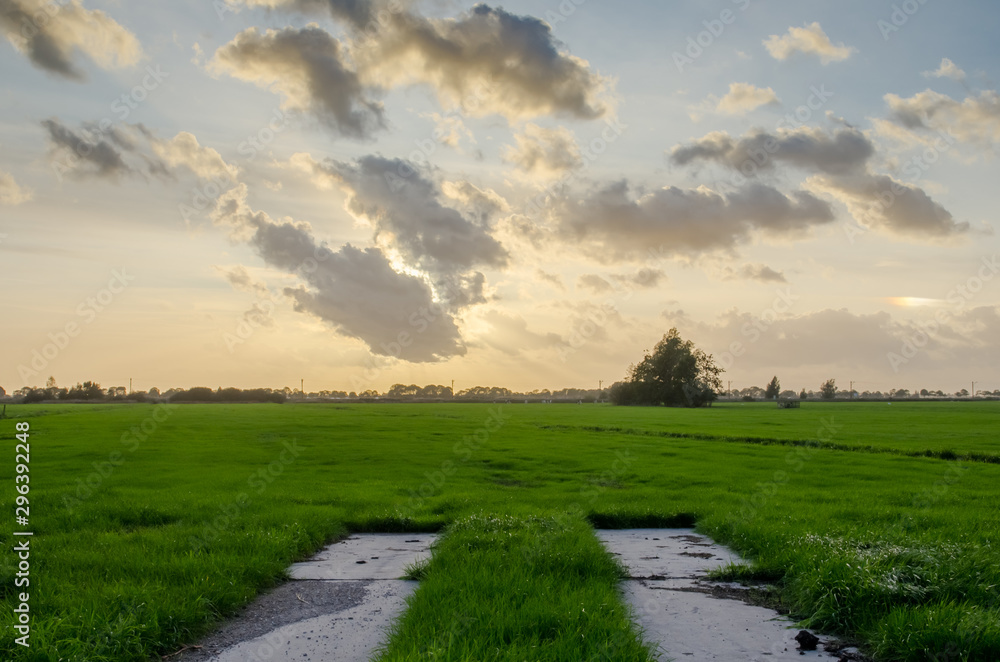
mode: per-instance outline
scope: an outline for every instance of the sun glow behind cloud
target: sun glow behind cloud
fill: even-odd
[[[935,306],[944,304],[945,301],[941,299],[904,296],[899,297],[887,297],[886,300],[893,306],[909,308]]]

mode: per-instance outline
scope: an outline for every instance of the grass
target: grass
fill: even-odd
[[[431,562],[419,572],[421,586],[409,601],[408,609],[392,630],[391,637],[377,662],[422,662],[426,660],[459,661],[465,660],[562,662],[568,660],[594,662],[611,660],[649,662],[648,650],[632,628],[629,611],[620,604],[616,584],[627,575],[624,570],[603,548],[589,525],[580,517],[536,517],[520,518],[480,514],[462,518],[449,525],[442,540],[436,546]]]
[[[783,603],[809,624],[862,640],[884,660],[926,660],[943,651],[953,660],[1000,660],[998,621],[1000,465],[941,457],[1000,454],[1000,403],[805,403],[800,411],[739,403],[698,410],[616,408],[596,405],[342,405],[187,405],[166,410],[148,405],[9,407],[0,434],[11,445],[14,420],[31,421],[32,609],[35,616],[30,652],[15,644],[9,627],[0,632],[0,659],[117,661],[150,659],[196,641],[222,619],[285,577],[284,568],[350,531],[436,531],[473,517],[513,518],[514,536],[541,536],[532,523],[573,512],[567,531],[550,533],[565,544],[584,544],[577,519],[602,527],[691,525],[745,554],[753,564],[730,572],[778,581]],[[11,619],[15,594],[11,528],[0,533],[0,591],[5,619]],[[416,599],[438,578],[455,577],[453,587],[473,579],[459,571],[457,547],[427,573]],[[0,466],[0,509],[13,510],[13,456]],[[476,621],[462,636],[465,643],[492,637],[489,621]],[[417,634],[401,634],[387,655],[411,655]],[[429,628],[441,614],[426,605],[407,614]],[[508,571],[524,578],[537,571],[520,558]],[[618,612],[611,608],[600,622],[612,628]],[[935,458],[906,455],[930,450]]]

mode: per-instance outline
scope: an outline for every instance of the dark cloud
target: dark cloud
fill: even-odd
[[[236,235],[243,236],[268,265],[299,276],[303,282],[301,286],[284,289],[284,293],[291,298],[297,311],[310,314],[333,325],[340,334],[364,341],[373,353],[398,357],[411,362],[431,362],[466,353],[466,349],[454,319],[434,298],[432,290],[425,280],[395,271],[386,256],[377,248],[361,249],[347,244],[334,253],[315,240],[308,225],[287,220],[275,223],[265,212],[251,210],[246,203],[246,187],[242,184],[220,197],[213,218],[217,223],[230,227]]]
[[[775,134],[758,129],[736,140],[724,132],[714,132],[688,145],[679,145],[672,150],[670,157],[672,163],[683,166],[700,161],[713,161],[751,176],[756,170],[771,170],[780,162],[808,170],[832,174],[846,174],[863,170],[875,151],[872,142],[857,129],[843,127],[832,134],[816,128],[803,128]]]
[[[957,222],[950,213],[918,187],[902,183],[888,176],[863,173],[864,174],[835,177],[829,176],[817,176],[809,180],[810,187],[827,193],[844,203],[854,218],[863,224],[882,229],[898,235],[916,238],[938,238],[963,234],[970,230],[968,222]]]
[[[346,207],[352,214],[369,222],[374,229],[376,240],[398,251],[409,265],[440,277],[462,273],[476,267],[504,268],[509,258],[507,252],[483,224],[466,218],[459,210],[441,203],[442,192],[437,183],[425,175],[416,164],[401,159],[389,159],[379,156],[365,156],[352,163],[329,161],[322,163],[300,157],[297,162],[317,173],[333,178],[347,194]]]
[[[284,96],[284,107],[310,114],[342,136],[361,139],[370,137],[375,131],[385,128],[382,104],[369,99],[357,73],[346,65],[340,43],[326,32],[314,25],[303,28],[288,28],[261,33],[256,27],[243,31],[230,42],[217,50],[209,66],[210,70],[235,77],[275,91]]]
[[[411,9],[410,3],[369,0],[229,0],[229,5],[291,10],[309,14],[325,12],[349,26],[351,52],[363,82],[381,88],[418,83],[432,86],[443,106],[460,109],[466,115],[481,116],[498,113],[512,120],[550,114],[586,119],[601,117],[609,109],[602,97],[608,81],[591,71],[587,62],[566,52],[546,22],[530,16],[521,16],[481,3],[456,18],[428,18]],[[259,77],[264,85],[278,86],[270,75]]]
[[[355,53],[364,79],[385,87],[416,82],[432,85],[444,106],[461,108],[466,114],[479,116],[495,113],[514,119],[551,114],[591,120],[606,113],[607,107],[600,97],[607,82],[591,71],[587,62],[564,51],[546,22],[533,17],[516,15],[480,3],[456,19],[429,19],[408,10],[389,14],[389,22],[371,38],[364,40]]]
[[[216,150],[201,145],[193,134],[181,132],[169,140],[162,140],[142,124],[121,123],[108,126],[103,123],[83,122],[78,129],[69,128],[56,119],[47,119],[41,123],[46,130],[53,148],[51,159],[54,167],[59,175],[68,174],[77,178],[101,178],[117,181],[126,176],[155,177],[166,180],[175,179],[181,167],[201,179],[235,184],[238,169],[228,164]]]
[[[665,254],[687,255],[715,251],[730,251],[757,232],[780,236],[799,236],[814,226],[831,222],[834,218],[829,204],[806,192],[797,191],[788,196],[768,186],[753,184],[726,196],[704,189],[691,190],[674,187],[659,189],[638,198],[634,198],[626,181],[606,186],[584,200],[563,202],[554,210],[559,234],[565,239],[581,246],[586,252],[604,261],[640,257],[653,249]]]
[[[773,134],[758,130],[736,140],[723,132],[709,134],[691,144],[675,147],[671,153],[671,161],[678,165],[687,165],[701,161],[714,161],[749,176],[759,171],[773,170],[779,163],[795,166],[818,174],[808,180],[806,186],[811,190],[823,192],[844,203],[856,221],[900,235],[937,238],[966,232],[969,224],[955,221],[951,214],[918,186],[899,182],[888,175],[874,173],[869,165],[875,150],[873,143],[856,128],[843,127],[830,134],[821,129],[807,128]]]
[[[17,50],[26,55],[34,65],[53,74],[72,80],[83,80],[86,76],[75,60],[77,52],[85,53],[104,69],[126,67],[135,64],[142,55],[142,49],[136,37],[101,10],[85,10],[78,0],[45,3],[22,0],[0,0],[0,29]]]
[[[374,15],[378,8],[387,3],[377,3],[370,0],[227,0],[229,5],[235,7],[245,6],[253,8],[260,7],[271,9],[286,9],[308,14],[324,14],[328,13],[335,18],[343,20],[357,28],[361,28],[373,22]]]
[[[116,180],[123,176],[137,174],[141,171],[136,164],[127,162],[124,153],[135,151],[136,145],[134,141],[125,137],[121,127],[102,132],[92,125],[86,124],[78,131],[68,128],[55,119],[42,120],[42,125],[47,131],[55,152],[63,155],[55,160],[55,167],[80,177],[91,176]],[[153,172],[162,173],[162,164],[153,163]]]

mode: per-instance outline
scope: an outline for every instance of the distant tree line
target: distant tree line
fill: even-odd
[[[752,386],[721,393],[723,397],[748,401],[786,399],[823,399],[827,400],[842,399],[872,400],[937,398],[965,398],[970,396],[968,389],[961,389],[953,393],[947,393],[941,390],[933,390],[923,389],[911,391],[904,388],[885,391],[875,390],[842,390],[837,387],[835,379],[829,379],[823,382],[817,391],[802,389],[798,394],[791,390],[781,390],[779,379],[775,375],[765,388]],[[977,389],[975,397],[1000,397],[1000,388],[994,391]]]
[[[925,389],[911,391],[906,388],[877,391],[839,390],[834,379],[824,381],[816,391],[803,389],[799,392],[782,388],[777,375],[764,387],[754,386],[728,391],[722,389],[719,372],[711,358],[680,337],[674,328],[640,363],[629,366],[627,378],[605,389],[564,388],[556,390],[542,389],[521,392],[498,386],[475,386],[454,392],[450,386],[437,385],[393,384],[384,394],[372,388],[357,392],[326,390],[305,393],[287,386],[281,389],[261,388],[250,389],[197,387],[188,389],[172,388],[162,392],[157,388],[130,392],[123,386],[104,388],[99,383],[87,381],[68,388],[58,386],[51,376],[44,387],[25,387],[9,393],[0,386],[0,400],[25,404],[45,402],[263,402],[352,400],[361,401],[437,401],[482,402],[505,401],[554,402],[610,402],[623,405],[707,406],[720,397],[748,401],[783,399],[872,400],[903,399],[969,398],[971,393],[965,388],[952,393]],[[976,390],[976,397],[1000,397],[1000,390]]]
[[[226,388],[213,389],[205,387],[186,389],[174,388],[162,393],[158,388],[152,388],[148,391],[134,391],[130,393],[126,387],[118,386],[105,389],[99,383],[87,381],[70,388],[58,387],[54,378],[50,376],[44,388],[27,387],[14,391],[8,398],[5,390],[0,386],[0,397],[25,404],[44,402],[166,402],[283,402],[289,397],[285,390],[274,390],[267,388],[248,389]]]

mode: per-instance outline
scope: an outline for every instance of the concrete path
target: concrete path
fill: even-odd
[[[738,599],[738,585],[704,580],[707,570],[732,562],[743,561],[734,552],[689,529],[634,529],[630,530],[600,530],[596,533],[608,549],[626,565],[632,578],[623,583],[623,591],[647,640],[660,646],[661,660],[784,662],[815,659],[836,660],[838,656],[819,650],[800,653],[794,637],[799,631],[792,622],[772,610],[747,604]]]
[[[293,580],[259,599],[240,617],[229,622],[203,642],[200,649],[184,653],[179,659],[185,662],[318,662],[330,660],[341,662],[368,662],[379,645],[384,643],[388,627],[403,612],[406,598],[417,588],[417,582],[401,580],[408,565],[429,557],[433,534],[356,534],[345,540],[326,547],[310,560],[293,565],[288,571]]]

